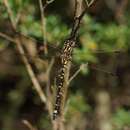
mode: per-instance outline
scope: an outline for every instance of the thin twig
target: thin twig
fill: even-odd
[[[49,75],[54,63],[54,58],[52,58],[50,63],[46,72],[47,75]]]
[[[54,58],[52,58],[50,63],[46,72],[47,78],[48,78],[46,87],[47,87],[46,91],[47,99],[48,104],[47,102],[48,110],[51,118],[52,115],[53,109],[53,107],[52,109],[53,105],[52,102],[52,98],[50,90],[50,73],[52,69],[54,62]]]
[[[8,0],[3,0],[3,2],[7,10],[11,23],[14,30],[16,29],[16,23],[14,19],[13,13],[10,7]]]
[[[89,3],[88,0],[85,0],[86,3],[89,8],[95,1],[96,0],[91,0]]]
[[[40,85],[36,77],[35,76],[35,75],[31,66],[28,61],[28,60],[25,55],[21,55],[21,57],[27,69],[29,75],[32,81],[33,85],[39,96],[42,102],[45,103],[46,102],[46,98],[43,92],[43,90],[42,90]],[[19,51],[21,54],[25,54],[24,49],[23,49],[19,40],[18,38],[17,41],[17,47]]]
[[[49,4],[55,1],[56,0],[46,0],[46,3]]]
[[[72,80],[78,75],[80,71],[87,67],[88,67],[88,63],[84,64],[81,64],[79,68],[73,75],[69,80],[68,83],[68,86]]]
[[[74,20],[71,32],[70,37],[74,39],[75,38],[77,37],[78,31],[79,30],[81,21],[86,12],[87,8],[87,6],[82,12],[82,7],[83,1],[79,0],[75,0],[75,11]]]
[[[11,42],[15,43],[16,42],[13,38],[8,35],[4,33],[0,32],[0,37],[1,37]]]
[[[30,122],[26,120],[22,120],[22,123],[27,126],[30,130],[37,130],[37,128],[34,128],[32,124]]]
[[[15,22],[16,20],[16,27],[17,25],[18,24],[20,19],[22,15],[22,9],[19,9],[18,13],[17,14]]]
[[[47,54],[47,40],[46,27],[46,22],[45,13],[45,9],[47,5],[45,3],[45,7],[44,5],[43,7],[42,0],[39,0],[39,3],[41,15],[41,23],[42,27],[41,28],[43,36],[43,42],[45,54]]]
[[[48,5],[50,4],[55,0],[46,0],[45,4],[43,6],[42,0],[39,0],[39,4],[41,15],[41,23],[42,27],[41,28],[43,36],[43,41],[45,54],[49,53],[47,51],[47,38],[46,25],[45,11],[45,10]]]

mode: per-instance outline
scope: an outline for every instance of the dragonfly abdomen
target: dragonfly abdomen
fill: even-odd
[[[66,76],[65,78],[67,71],[67,70],[69,63],[71,60],[72,56],[72,52],[75,45],[75,40],[66,40],[64,44],[64,45],[61,56],[60,57],[61,62],[60,69],[60,70],[56,79],[56,83],[57,89],[56,98],[55,105],[53,113],[53,117],[54,121],[57,117],[58,115],[59,117],[62,113],[62,110],[64,106],[64,101],[66,93],[65,91],[67,86],[66,84],[65,86],[66,78],[65,80]]]

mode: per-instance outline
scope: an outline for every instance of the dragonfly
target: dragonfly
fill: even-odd
[[[48,46],[47,45],[48,50],[48,54],[49,55],[45,54],[44,49],[44,45],[42,45],[42,43],[37,40],[34,39],[27,36],[24,36],[22,41],[26,41],[22,43],[24,44],[22,45],[25,51],[25,52],[26,53],[22,54],[17,51],[14,53],[18,54],[15,56],[19,55],[23,55],[26,56],[26,57],[31,65],[34,66],[34,65],[39,66],[38,64],[42,64],[40,66],[42,65],[43,67],[43,64],[47,66],[48,68],[48,64],[46,64],[46,62],[50,62],[51,59],[57,59],[61,53],[60,52],[61,48],[54,45],[51,45],[47,44]],[[79,75],[79,69],[81,72],[81,70],[85,68],[85,69],[87,68],[94,69],[98,71],[100,71],[104,73],[108,74],[112,76],[117,76],[117,74],[116,73],[109,70],[106,70],[99,66],[98,68],[97,65],[93,63],[85,62],[87,63],[82,63],[82,65],[78,66],[78,64],[74,65],[72,61],[72,69],[78,68],[74,73],[74,74],[70,76],[69,82],[73,80],[73,78],[77,76],[78,73]],[[123,52],[124,54],[124,51],[116,50],[115,50],[108,52],[103,51],[99,50],[94,52],[93,53],[97,54],[101,54],[101,55],[105,53],[112,54],[114,56],[115,54],[115,56]],[[57,69],[57,66],[56,67]]]

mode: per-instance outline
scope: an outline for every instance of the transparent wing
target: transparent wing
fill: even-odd
[[[47,44],[48,53],[45,56],[44,49],[44,44],[40,41],[38,41],[33,38],[26,36],[22,34],[23,37],[22,38],[23,45],[25,52],[25,54],[21,54],[16,50],[15,49],[15,54],[18,55],[22,55],[26,56],[28,60],[31,64],[35,64],[38,68],[40,68],[39,66],[45,65],[47,66],[46,62],[50,62],[51,59],[56,59],[57,61],[57,57],[59,57],[61,52],[61,48],[54,44]],[[86,59],[82,61],[84,62],[79,61],[81,62],[77,63],[75,58],[74,59],[73,63],[76,63],[76,65],[73,64],[72,67],[73,68],[77,68],[77,70],[79,66],[85,62],[87,62],[89,68],[104,72],[105,73],[112,74],[110,75],[115,75],[115,73],[105,68],[102,67],[100,67],[104,65],[97,65],[97,64],[90,61],[89,62],[89,57],[87,60],[87,55],[93,56],[92,55],[92,54],[100,56],[106,56],[110,54],[110,56],[118,56],[116,55],[124,53],[127,51],[118,49],[117,50],[107,51],[103,50],[99,50],[86,52],[79,51],[79,52],[74,51],[73,55],[77,58],[81,58]],[[56,65],[55,67],[57,67]]]

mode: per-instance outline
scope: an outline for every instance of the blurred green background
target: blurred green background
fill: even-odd
[[[70,76],[73,75],[80,65],[87,62],[89,63],[88,67],[82,68],[81,72],[74,78],[68,90],[65,115],[66,123],[66,130],[94,130],[98,129],[103,130],[130,130],[130,54],[130,19],[129,12],[130,4],[129,0],[98,0],[88,9],[81,23],[77,45],[74,51]],[[33,88],[32,83],[29,77],[26,69],[19,55],[15,44],[1,37],[0,38],[0,113],[0,130],[15,130],[13,129],[25,130],[29,129],[22,123],[22,120],[27,120],[29,121],[40,130],[51,130],[52,128],[50,118],[45,106],[41,101],[39,97]],[[51,60],[51,57],[58,55],[60,49],[63,45],[63,41],[69,36],[70,30],[73,22],[74,0],[56,0],[47,7],[45,11],[46,25],[46,37],[48,48],[48,54],[46,57],[43,51],[38,50],[42,45],[42,37],[41,22],[39,4],[37,0],[9,0],[9,4],[12,10],[14,20],[18,20],[17,27],[17,31],[22,33],[35,39],[35,41],[25,36],[25,38],[28,44],[24,45],[25,48],[29,55],[27,57],[44,91],[46,87],[46,77],[45,72]],[[13,31],[8,15],[7,11],[3,3],[4,0],[0,0],[0,32],[7,34],[13,38],[17,35]],[[54,87],[55,73],[56,73],[55,69],[56,65],[54,65],[50,77],[50,86]]]

